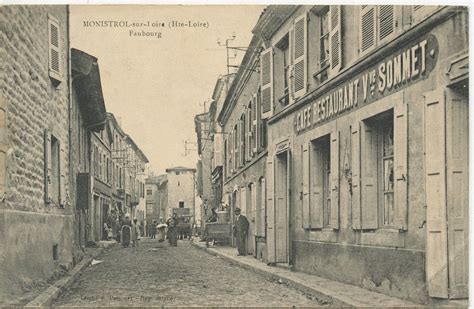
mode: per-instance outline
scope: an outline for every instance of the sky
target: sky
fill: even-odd
[[[204,101],[207,111],[217,77],[227,73],[226,62],[226,49],[217,44],[218,40],[224,42],[235,33],[235,39],[230,42],[230,46],[247,46],[251,39],[251,31],[264,7],[255,5],[211,6],[160,5],[136,6],[127,5],[115,6],[105,5],[83,6],[71,6],[70,7],[70,33],[71,47],[79,49],[98,58],[103,93],[107,111],[112,112],[120,122],[122,128],[142,150],[150,161],[149,170],[157,174],[164,173],[166,168],[177,166],[195,167],[198,159],[197,151],[192,150],[184,157],[184,141],[196,143],[194,120],[196,114],[204,112]],[[174,21],[184,23],[196,23],[199,27],[169,27]],[[109,26],[101,21],[120,21],[128,23],[126,27]],[[240,51],[235,59],[230,60],[232,64],[239,64],[244,53]],[[145,37],[134,35],[144,31],[150,35]],[[131,27],[132,23],[143,23],[135,27]],[[192,143],[188,148],[197,149]]]

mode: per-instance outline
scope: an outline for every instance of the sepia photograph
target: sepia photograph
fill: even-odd
[[[19,4],[0,1],[0,307],[351,307],[371,308],[396,307],[469,308],[469,19],[469,6],[433,4],[354,3],[254,4]]]

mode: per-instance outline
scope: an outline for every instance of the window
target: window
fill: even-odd
[[[439,6],[435,5],[413,5],[412,8],[412,21],[413,23],[417,23],[423,20],[432,14]]]
[[[273,48],[269,48],[260,53],[260,77],[261,93],[260,91],[261,99],[261,104],[262,118],[268,118],[273,112],[273,52]]]
[[[395,228],[394,180],[394,136],[393,109],[364,120],[363,123],[363,129],[361,155],[364,160],[361,160],[362,166],[362,205],[366,206],[362,221],[367,229],[375,229],[379,227],[390,227]]]
[[[331,173],[330,154],[331,150],[330,143],[330,136],[327,135],[317,139],[313,142],[313,156],[311,172],[311,182],[313,186],[312,191],[314,203],[319,203],[318,208],[322,209],[323,221],[322,227],[330,227],[331,220]]]
[[[57,207],[64,205],[65,195],[65,181],[66,177],[65,170],[65,152],[56,136],[53,136],[50,131],[46,130],[44,135],[45,139],[44,148],[45,160],[44,164],[45,168],[45,203],[52,203]]]
[[[397,22],[396,18],[395,9],[396,7],[392,5],[362,5],[360,8],[360,27],[359,31],[360,35],[359,45],[360,53],[365,54],[380,44],[391,38],[396,31]]]
[[[49,15],[48,20],[49,56],[49,75],[56,87],[61,81],[61,57],[60,34],[60,28],[58,20]]]
[[[241,147],[239,154],[240,152],[240,166],[244,166],[246,162],[246,119],[245,114],[242,114],[240,120],[239,127],[240,125],[240,149]]]
[[[152,189],[147,189],[146,191],[146,195],[152,195]]]
[[[184,201],[179,201],[179,208],[184,208],[185,206],[185,205]]]
[[[239,151],[239,142],[238,129],[238,125],[236,125],[234,126],[233,137],[233,143],[234,147],[233,158],[233,171],[234,173],[238,170],[239,160],[238,162],[239,155],[238,157]]]
[[[328,79],[328,71],[330,64],[330,54],[329,37],[330,33],[329,26],[329,6],[324,6],[316,12],[316,14],[318,21],[318,35],[319,39],[318,64],[317,71],[315,75],[319,80],[320,84],[321,83]]]
[[[290,77],[291,72],[290,69],[289,38],[289,34],[287,33],[276,45],[275,51],[274,62],[274,81],[275,85],[274,88],[274,92],[279,90],[275,95],[279,102],[284,106],[289,105]]]

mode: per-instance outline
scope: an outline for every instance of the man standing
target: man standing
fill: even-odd
[[[233,229],[234,231],[234,235],[236,236],[236,240],[238,249],[238,256],[245,256],[247,255],[246,244],[247,235],[249,224],[248,220],[247,219],[244,215],[241,215],[241,211],[240,208],[236,208],[235,211],[236,219],[235,224]]]

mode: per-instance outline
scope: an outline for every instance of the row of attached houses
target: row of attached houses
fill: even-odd
[[[211,143],[222,152],[212,152],[211,160],[201,160],[202,168],[207,169],[208,162],[219,162],[222,170],[222,192],[211,196],[209,203],[229,205],[230,214],[238,206],[249,219],[248,252],[265,263],[286,265],[301,271],[421,303],[434,302],[441,299],[467,298],[468,290],[468,13],[465,7],[441,6],[345,5],[283,6],[276,5],[265,8],[253,30],[253,36],[233,81],[229,84],[215,119],[210,110],[206,119],[211,136],[198,135],[198,144]],[[201,180],[212,184],[215,176],[205,178]]]
[[[67,6],[4,6],[0,12],[0,18],[2,26],[0,50],[3,59],[0,89],[0,185],[1,195],[0,208],[0,299],[20,293],[23,287],[48,278],[61,268],[69,268],[82,258],[83,248],[88,244],[105,238],[103,224],[122,214],[138,215],[137,206],[144,202],[144,170],[148,159],[129,136],[125,134],[113,115],[106,112],[97,58],[69,46],[69,15]]]

